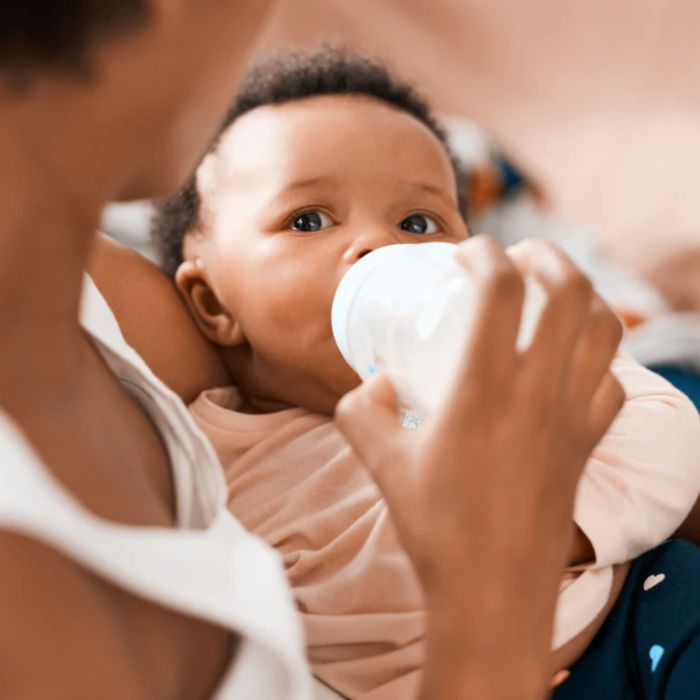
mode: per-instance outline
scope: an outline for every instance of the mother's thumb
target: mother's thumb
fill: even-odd
[[[397,453],[402,430],[400,420],[400,412],[395,391],[391,382],[386,376],[380,375],[365,382],[358,388],[344,396],[336,407],[335,418],[337,425],[362,461],[375,475]]]

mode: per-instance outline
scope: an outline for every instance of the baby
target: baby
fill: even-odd
[[[186,190],[160,206],[153,231],[165,272],[173,277],[202,335],[218,347],[235,386],[207,389],[192,402],[190,410],[217,450],[229,485],[229,506],[246,527],[280,551],[306,628],[308,652],[315,675],[349,698],[412,698],[419,686],[425,624],[420,588],[376,487],[332,421],[334,406],[360,380],[341,357],[331,334],[330,311],[334,291],[345,272],[367,252],[394,243],[459,242],[468,237],[460,176],[441,129],[414,91],[371,62],[327,50],[305,58],[288,57],[255,70],[245,84],[214,145]],[[655,606],[669,605],[670,569],[655,569],[663,557],[693,561],[699,574],[696,549],[678,543],[631,566],[627,563],[669,538],[690,511],[700,489],[700,428],[695,410],[679,392],[623,355],[613,366],[628,395],[621,414],[588,463],[579,490],[575,514],[576,544],[563,577],[553,645],[555,671],[584,656],[558,692],[592,687],[613,654],[618,661],[620,685],[652,684],[651,673],[671,673],[688,638],[657,638],[620,634],[629,619],[620,613],[617,628],[606,616],[614,604],[624,605],[652,580],[655,589],[644,593]],[[637,645],[638,666],[624,674],[620,637]],[[607,662],[590,656],[605,647]],[[167,336],[158,352],[169,353]],[[654,644],[665,650],[648,656]],[[699,613],[683,610],[682,620]],[[147,358],[155,350],[139,348]],[[700,667],[700,647],[693,663]]]

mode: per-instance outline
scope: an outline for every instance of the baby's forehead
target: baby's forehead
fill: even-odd
[[[428,127],[411,114],[375,98],[362,95],[330,95],[311,97],[282,104],[261,106],[242,115],[222,134],[214,152],[207,157],[200,167],[197,177],[204,195],[219,186],[257,187],[261,185],[274,186],[275,181],[286,178],[302,179],[320,175],[337,175],[345,179],[368,176],[370,170],[378,176],[391,177],[399,173],[418,172],[449,187],[454,187],[454,170],[445,146]]]

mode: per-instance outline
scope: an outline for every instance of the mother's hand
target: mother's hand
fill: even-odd
[[[521,675],[514,697],[539,697],[545,687],[554,605],[571,535],[574,494],[583,466],[623,404],[624,392],[609,368],[622,335],[617,318],[595,294],[589,281],[564,254],[547,242],[529,241],[505,251],[494,241],[479,236],[461,245],[457,256],[475,283],[477,301],[470,315],[473,326],[451,392],[436,415],[419,430],[407,431],[400,427],[398,406],[389,380],[381,377],[360,387],[341,401],[336,412],[339,426],[372,473],[388,503],[396,528],[423,584],[429,617],[425,697],[458,697],[461,692],[484,698],[508,697],[513,680]],[[516,349],[524,292],[523,276],[531,276],[543,286],[548,297],[530,346],[522,353]],[[495,662],[499,672],[485,679],[487,664]],[[478,665],[481,681],[468,672],[474,662]],[[494,646],[499,648],[498,664],[494,658]]]

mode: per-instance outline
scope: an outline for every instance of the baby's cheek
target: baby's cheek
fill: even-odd
[[[312,357],[320,351],[319,343],[329,338],[331,334],[330,317],[330,303],[311,290],[307,290],[303,284],[278,285],[273,289],[268,288],[247,315],[249,324],[256,328],[258,334],[267,337],[266,344],[273,343],[275,348],[291,355],[303,354],[307,357]]]
[[[274,240],[255,249],[254,259],[252,251],[248,251],[247,265],[239,276],[233,272],[229,287],[236,297],[235,308],[251,345],[278,363],[295,365],[321,359],[328,353],[323,347],[332,339],[330,317],[332,300],[336,285],[335,270],[317,261],[309,254],[302,255],[295,249],[279,249]]]

